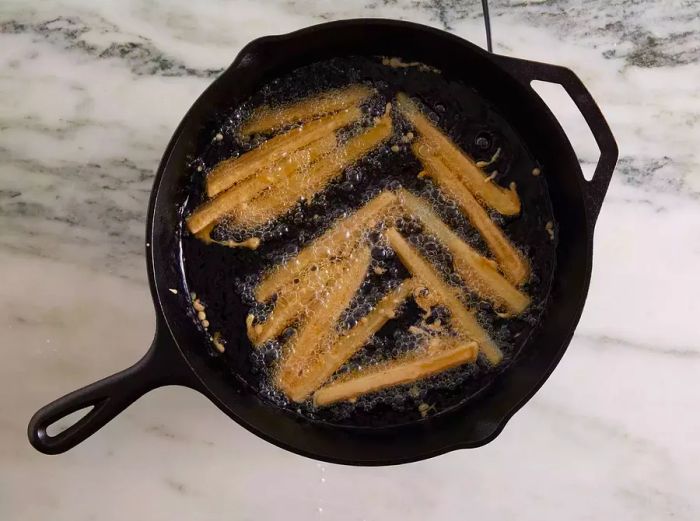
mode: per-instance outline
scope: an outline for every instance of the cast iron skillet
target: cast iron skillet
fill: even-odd
[[[494,440],[514,413],[527,402],[550,375],[569,344],[583,308],[591,273],[593,229],[618,156],[617,145],[597,105],[576,75],[566,68],[491,54],[451,34],[418,24],[382,19],[357,19],[322,24],[284,35],[263,37],[248,44],[224,73],[199,97],[178,127],[165,152],[155,180],[149,206],[146,239],[149,280],[157,315],[155,340],[144,358],[128,369],[60,398],[39,410],[29,422],[28,437],[35,449],[48,454],[62,453],[86,439],[146,392],[164,385],[183,385],[201,392],[240,425],[276,445],[302,455],[331,462],[360,465],[388,465],[424,459],[456,449],[477,447]],[[181,217],[178,212],[189,175],[185,165],[193,155],[199,132],[213,112],[242,103],[259,85],[303,65],[342,55],[397,56],[433,65],[448,75],[471,85],[507,119],[545,170],[559,236],[556,254],[556,268],[547,307],[529,342],[529,348],[477,398],[461,408],[424,421],[388,428],[356,428],[335,426],[307,419],[276,408],[217,369],[204,352],[201,335],[186,311],[189,305],[182,290],[176,299],[168,288],[182,288],[181,268],[171,261],[179,245],[175,232]],[[596,139],[601,153],[593,178],[586,182],[568,139],[549,109],[529,86],[532,79],[561,84],[579,108]],[[68,414],[92,406],[90,413],[59,434],[50,437],[46,428]]]

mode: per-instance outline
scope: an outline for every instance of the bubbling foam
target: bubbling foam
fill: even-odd
[[[394,133],[391,138],[345,169],[323,189],[308,200],[302,198],[283,213],[252,227],[242,227],[239,222],[267,196],[265,190],[215,226],[211,237],[217,240],[241,242],[252,237],[259,238],[262,245],[256,253],[259,268],[235,280],[232,286],[258,327],[263,328],[283,306],[295,308],[294,316],[273,339],[250,349],[249,357],[252,365],[262,376],[256,384],[258,393],[273,403],[311,417],[342,419],[353,417],[357,410],[369,412],[380,406],[400,411],[413,410],[414,415],[425,416],[437,412],[432,401],[436,391],[459,391],[471,378],[492,370],[482,361],[455,368],[417,382],[380,391],[353,401],[332,406],[329,413],[316,410],[309,401],[299,404],[290,402],[274,385],[274,373],[286,346],[307,320],[313,320],[319,302],[327,299],[341,259],[323,257],[319,250],[319,262],[266,302],[255,300],[255,289],[271,268],[294,260],[297,255],[341,219],[347,218],[383,191],[405,189],[422,198],[453,232],[478,252],[488,255],[483,239],[469,223],[455,202],[446,196],[428,179],[418,178],[422,168],[409,147],[415,135],[399,115],[394,120]],[[513,356],[517,338],[512,334],[507,317],[499,316],[500,310],[473,292],[475,280],[465,279],[455,272],[451,253],[412,216],[392,217],[363,232],[361,242],[370,248],[371,260],[365,280],[340,317],[336,328],[340,333],[357,325],[376,305],[381,298],[410,276],[388,244],[382,230],[394,225],[434,268],[448,285],[457,288],[465,303],[476,312],[480,323],[503,351],[507,360]],[[422,310],[412,296],[398,308],[394,317],[336,373],[335,377],[425,348],[426,339],[438,335],[456,336],[449,311],[442,306]],[[350,81],[361,81],[377,90],[363,105],[363,119],[336,133],[339,145],[361,132],[384,113],[396,90],[387,81],[362,79],[352,69],[345,74]],[[265,173],[276,190],[283,193],[310,182],[314,161],[303,152],[273,165]],[[238,153],[256,148],[267,136],[242,137],[237,131],[251,112],[251,103],[239,107],[219,130]],[[309,92],[296,84],[274,80],[262,88],[256,99],[273,107],[306,96]],[[542,308],[539,300],[514,321],[534,326]],[[428,115],[439,126],[443,114],[450,109],[438,103]],[[293,175],[283,176],[282,162],[295,160],[300,166]],[[207,160],[198,157],[192,164],[198,175],[206,171]],[[495,214],[489,214],[498,224],[508,224],[509,220]],[[541,283],[539,274],[535,272],[527,288]],[[301,128],[304,124],[295,124],[291,128]]]

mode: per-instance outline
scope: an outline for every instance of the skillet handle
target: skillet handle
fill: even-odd
[[[586,121],[595,139],[600,151],[600,156],[592,180],[584,182],[585,203],[591,224],[595,223],[598,215],[618,158],[618,148],[614,137],[602,113],[590,93],[573,71],[567,68],[555,65],[507,57],[498,55],[494,55],[501,65],[524,84],[531,88],[530,81],[537,80],[559,84],[564,88],[574,102]]]
[[[28,438],[33,447],[44,454],[60,454],[72,448],[93,434],[144,394],[158,387],[175,384],[195,387],[194,377],[168,333],[161,334],[157,331],[152,345],[144,357],[131,367],[73,392],[54,401],[43,407],[34,414],[28,425]],[[53,437],[46,431],[50,425],[75,412],[92,406],[90,411],[68,428]]]

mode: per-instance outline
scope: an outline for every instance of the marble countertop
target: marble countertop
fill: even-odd
[[[26,422],[37,408],[56,397],[133,363],[150,343],[154,323],[143,254],[145,212],[153,175],[171,133],[194,99],[250,39],[333,19],[374,15],[407,19],[440,27],[484,45],[480,3],[455,0],[350,0],[336,3],[321,0],[198,2],[61,0],[49,3],[5,0],[0,7],[0,327],[3,348],[0,366],[0,520],[54,520],[295,519],[364,520],[462,519],[491,520],[700,520],[700,335],[698,331],[700,266],[700,4],[691,1],[613,0],[500,0],[491,3],[495,52],[570,66],[581,78],[602,107],[617,138],[622,154],[597,226],[593,278],[585,313],[565,358],[537,396],[513,418],[499,438],[483,449],[451,453],[425,462],[390,468],[350,468],[318,463],[282,451],[239,428],[203,397],[182,388],[162,388],[144,397],[97,434],[70,452],[53,458],[36,453],[26,441]],[[597,157],[585,127],[556,88],[542,91],[558,112],[587,168]]]

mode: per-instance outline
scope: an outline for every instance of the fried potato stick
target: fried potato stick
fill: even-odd
[[[315,301],[321,297],[329,280],[334,281],[338,279],[348,267],[342,262],[331,263],[326,269],[321,269],[311,272],[307,271],[299,278],[299,282],[289,287],[283,292],[279,294],[273,310],[265,322],[248,328],[248,336],[255,346],[259,346],[277,336],[297,318],[306,316]]]
[[[197,233],[211,224],[216,222],[269,188],[274,183],[282,183],[290,176],[300,169],[307,168],[309,164],[330,153],[335,147],[337,143],[335,135],[331,133],[286,157],[281,159],[269,168],[249,177],[198,207],[187,219],[187,226],[191,233]]]
[[[440,158],[434,155],[423,154],[418,157],[423,164],[428,176],[435,181],[446,194],[457,202],[472,224],[481,234],[502,270],[507,279],[517,286],[527,281],[530,273],[529,263],[522,254],[510,241],[497,224],[496,225],[470,192],[460,183],[455,179],[450,170]],[[417,156],[421,146],[421,141],[414,143],[413,149]]]
[[[250,207],[234,219],[235,224],[244,229],[253,228],[261,225],[283,214],[293,208],[301,199],[310,200],[330,182],[341,175],[343,170],[364,156],[391,136],[392,130],[391,116],[386,115],[381,118],[379,123],[362,133],[352,138],[335,152],[316,162],[305,172],[298,171],[296,175],[291,176],[287,183],[276,185],[256,199]]]
[[[320,352],[313,355],[307,365],[293,383],[295,399],[299,401],[303,400],[322,385],[348,360],[366,344],[368,340],[384,326],[386,322],[395,317],[398,308],[412,292],[414,285],[412,280],[407,280],[383,297],[369,313],[365,316],[352,328],[343,334],[338,334],[333,341],[323,348]]]
[[[448,285],[431,265],[404,238],[396,229],[391,228],[385,232],[389,243],[398,256],[402,263],[411,273],[417,279],[426,286],[431,293],[437,293],[436,298],[449,309],[452,319],[452,325],[456,330],[467,338],[476,341],[487,359],[494,365],[499,363],[503,358],[502,352],[478,322],[473,312],[467,309],[461,301],[455,288]]]
[[[312,315],[305,321],[298,332],[284,348],[284,352],[275,376],[275,383],[289,398],[295,401],[301,401],[305,397],[295,389],[294,383],[308,362],[311,355],[333,336],[336,325],[342,313],[347,307],[364,280],[370,261],[370,249],[366,245],[357,249],[352,257],[342,262],[346,263],[347,269],[334,280],[329,282],[326,298],[320,299],[314,307]]]
[[[460,181],[482,202],[502,214],[507,215],[517,215],[520,211],[520,201],[513,182],[508,190],[489,180],[487,174],[477,167],[474,161],[463,151],[444,133],[428,119],[418,106],[404,93],[399,93],[396,98],[398,109],[416,129],[432,152],[440,157]]]
[[[498,305],[502,305],[511,312],[518,314],[525,310],[530,302],[530,298],[515,287],[503,277],[493,265],[492,261],[482,256],[464,241],[444,223],[426,201],[402,188],[397,194],[400,202],[409,215],[421,221],[427,231],[438,239],[451,253],[455,269],[470,289],[480,296]]]
[[[225,160],[216,165],[207,177],[206,182],[207,196],[212,197],[245,179],[267,166],[303,147],[340,128],[348,125],[358,120],[362,116],[359,107],[351,107],[342,111],[308,123],[298,128],[294,128],[284,133],[269,139],[256,148],[238,157]]]
[[[254,110],[252,116],[241,128],[241,134],[248,135],[273,131],[287,126],[293,123],[306,121],[353,106],[358,106],[375,91],[364,85],[358,84],[328,91],[287,105],[276,107],[263,106]]]
[[[452,368],[475,361],[478,353],[477,342],[463,342],[455,343],[448,340],[442,340],[446,345],[430,348],[418,353],[412,353],[391,361],[354,371],[332,382],[316,391],[313,396],[314,404],[318,407],[322,407],[341,401],[351,400],[363,395],[399,385],[412,383]]]
[[[371,229],[395,207],[397,201],[395,196],[392,192],[384,191],[378,195],[352,214],[338,221],[322,235],[307,245],[293,258],[271,270],[268,274],[255,289],[255,296],[258,301],[264,302],[293,281],[293,279],[310,267],[332,257],[342,257],[347,255],[355,246],[365,232]]]

